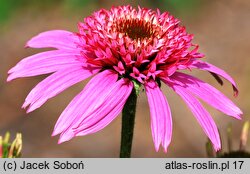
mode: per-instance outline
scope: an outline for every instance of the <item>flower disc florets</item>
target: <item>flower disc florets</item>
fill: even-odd
[[[103,9],[94,13],[92,16],[85,18],[84,22],[79,24],[79,36],[82,41],[80,46],[82,49],[82,54],[89,64],[101,66],[105,69],[112,69],[116,71],[122,76],[132,79],[135,79],[142,83],[152,78],[154,79],[161,76],[170,76],[178,69],[186,68],[194,58],[199,58],[203,57],[203,54],[197,53],[198,46],[191,43],[193,36],[186,33],[185,28],[179,25],[179,20],[176,19],[167,12],[161,14],[159,11],[152,11],[148,9],[138,7],[138,11],[130,6],[124,6],[120,7],[114,7],[109,11]]]

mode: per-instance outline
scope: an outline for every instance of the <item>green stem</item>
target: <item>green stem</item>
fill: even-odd
[[[132,145],[134,126],[136,109],[137,95],[137,94],[135,89],[133,89],[123,109],[122,114],[122,124],[121,139],[120,154],[120,158],[130,158],[131,154]]]

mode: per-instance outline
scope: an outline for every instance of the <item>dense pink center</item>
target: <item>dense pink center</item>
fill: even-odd
[[[137,10],[129,6],[115,8],[115,7],[110,10],[101,10],[93,14],[92,16],[85,18],[84,23],[80,23],[79,28],[83,51],[82,52],[88,63],[100,66],[104,69],[111,69],[116,71],[121,75],[138,81],[142,83],[153,78],[154,79],[159,78],[162,76],[170,76],[180,67],[182,68],[192,61],[190,59],[202,57],[203,55],[197,52],[197,46],[193,47],[192,40],[192,35],[186,33],[185,28],[179,25],[179,21],[167,13],[160,14],[160,11],[153,11],[146,9],[139,9]]]

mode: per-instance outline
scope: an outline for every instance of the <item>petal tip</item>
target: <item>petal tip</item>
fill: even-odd
[[[221,146],[220,145],[216,146],[218,145],[214,145],[213,147],[216,152],[220,151],[221,150]]]
[[[236,119],[241,120],[242,120],[242,114],[238,114],[240,115],[237,115]]]
[[[25,49],[30,48],[31,48],[29,42],[27,42],[24,47]]]
[[[155,151],[158,152],[160,147],[160,142],[156,142],[154,143],[155,145]]]
[[[55,128],[54,129],[51,135],[53,137],[61,133]]]
[[[51,135],[53,137],[59,134],[55,129],[54,129]]]
[[[169,145],[171,141],[171,137],[170,136],[169,141],[162,142],[162,145],[165,153],[167,153]]]
[[[26,113],[28,113],[32,112],[36,109],[38,108],[33,107],[30,105],[28,109],[27,108]],[[26,108],[26,107],[25,106],[25,108]]]
[[[59,139],[57,143],[60,144],[62,144],[64,141],[60,139]]]
[[[64,136],[63,137],[62,133],[58,141],[58,144],[61,144],[69,140]]]
[[[61,144],[62,143],[70,140],[75,136],[73,132],[65,132],[63,133],[62,133],[58,141],[58,144]]]
[[[155,151],[158,152],[159,151],[159,147],[156,147],[155,145]]]
[[[7,73],[8,73],[10,76],[12,72],[13,74],[14,70],[15,67],[11,67],[13,68],[9,69]]]
[[[25,101],[21,107],[23,109],[28,108],[26,107],[30,104],[29,103]]]
[[[236,113],[234,117],[239,120],[242,120],[242,117],[243,113],[238,107]]]
[[[6,82],[9,82],[13,80],[10,75],[9,77],[8,75]]]
[[[164,147],[164,153],[167,153],[168,152],[168,148],[166,147]]]

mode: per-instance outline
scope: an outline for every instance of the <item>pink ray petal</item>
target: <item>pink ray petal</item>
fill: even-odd
[[[97,105],[97,109],[93,112],[91,112],[85,116],[84,117],[84,113],[83,116],[79,115],[79,117],[82,117],[80,124],[79,121],[72,124],[66,131],[61,134],[59,142],[60,143],[64,142],[69,140],[75,136],[81,136],[93,133],[98,131],[105,127],[118,116],[118,114],[122,111],[123,107],[127,100],[133,88],[133,83],[128,80],[123,78],[116,82],[109,90],[104,93],[100,94],[100,95],[96,102],[93,102]]]
[[[96,110],[98,106],[97,105],[98,100],[101,100],[100,96],[104,94],[116,83],[118,76],[118,75],[113,72],[109,70],[106,70],[102,72],[93,77],[85,87],[82,92],[79,93],[70,103],[62,113],[57,122],[55,126],[54,130],[52,134],[54,136],[66,130],[72,124],[76,124],[76,122],[80,123],[82,118],[83,120],[87,115]]]
[[[9,75],[7,81],[10,81],[16,78],[33,76],[50,73],[69,67],[71,67],[75,65],[78,66],[85,64],[77,60],[77,56],[81,55],[79,54],[81,53],[65,51],[57,50],[52,50],[54,51],[49,51],[41,53],[36,54],[32,56],[26,58],[22,60],[15,66],[8,71]]]
[[[145,86],[145,88],[147,96],[150,109],[151,121],[151,127],[153,139],[155,146],[156,151],[160,150],[158,149],[161,143],[163,147],[166,152],[169,144],[170,144],[172,133],[172,118],[170,108],[168,103],[164,95],[158,86],[155,81],[149,81]]]
[[[114,109],[104,116],[103,117],[102,119],[98,120],[98,122],[97,122],[93,125],[88,127],[83,130],[79,131],[80,132],[75,135],[78,136],[83,136],[89,134],[94,133],[104,128],[105,127],[111,122],[115,119],[122,110],[125,104],[125,102],[121,102],[117,104]],[[125,97],[126,100],[128,98],[126,94]],[[131,93],[126,93],[129,94]]]
[[[79,39],[77,35],[71,32],[63,30],[52,30],[50,31],[43,32],[34,37],[30,40],[27,42],[26,47],[39,48],[44,48],[48,47],[55,48],[63,50],[74,50],[78,49],[77,43],[79,42]]]
[[[193,63],[188,67],[193,68],[197,68],[201,70],[205,70],[216,74],[221,76],[227,80],[232,84],[234,92],[234,96],[237,96],[238,94],[238,90],[235,82],[231,76],[229,75],[223,70],[213,65],[206,62],[204,62],[196,60],[197,61],[193,61]]]
[[[88,68],[84,68],[81,66],[77,67],[75,67],[64,69],[66,70],[61,70],[51,75],[34,87],[25,100],[25,102],[22,107],[24,108],[28,106],[29,106],[27,112],[31,112],[38,108],[42,105],[49,99],[55,96],[69,87],[85,79],[98,72],[100,69],[93,68],[89,67]]]
[[[219,133],[217,127],[215,123],[210,115],[197,99],[192,95],[184,88],[178,85],[176,85],[172,83],[168,83],[168,84],[185,102],[188,106],[189,108],[195,116],[198,122],[201,126],[206,134],[209,138],[213,144],[215,150],[217,151],[221,149],[221,145]]]
[[[215,88],[212,86],[192,76],[183,73],[177,72],[168,79],[161,79],[165,82],[169,80],[170,79],[173,83],[179,84],[190,92],[194,94],[206,102],[213,107],[226,114],[234,117],[238,119],[242,119],[241,118],[242,111],[229,99],[223,94]]]

